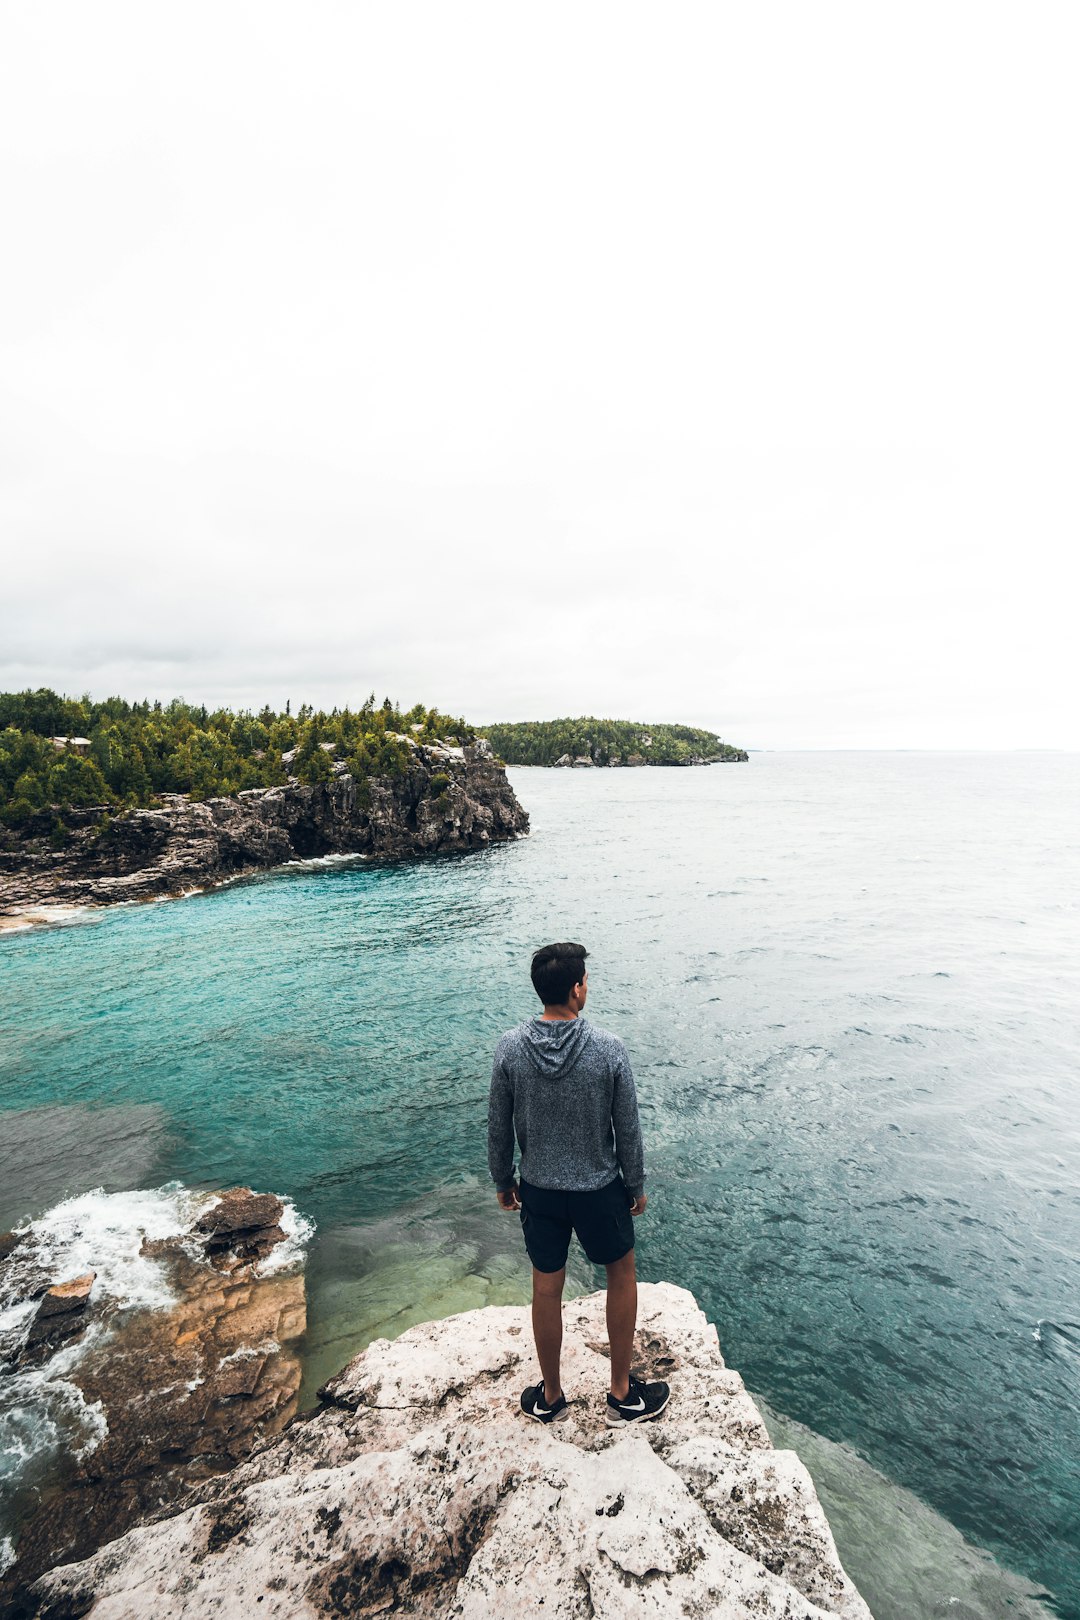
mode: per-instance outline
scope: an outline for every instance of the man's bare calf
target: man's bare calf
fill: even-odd
[[[538,1358],[544,1381],[544,1403],[550,1406],[562,1395],[560,1360],[563,1333],[562,1314],[562,1295],[565,1279],[565,1266],[556,1272],[542,1272],[533,1267],[533,1284],[532,1321]]]
[[[607,1280],[606,1316],[611,1358],[611,1393],[618,1399],[625,1399],[628,1393],[633,1340],[636,1323],[637,1291],[634,1250],[630,1250],[624,1257],[606,1266]],[[562,1300],[565,1278],[565,1267],[556,1272],[543,1272],[533,1269],[532,1322],[538,1357],[544,1381],[544,1400],[551,1406],[561,1395]]]
[[[607,1282],[606,1319],[610,1349],[611,1371],[610,1392],[619,1400],[625,1399],[628,1393],[631,1361],[637,1310],[637,1289],[635,1263],[635,1253],[632,1248],[625,1256],[606,1266]]]

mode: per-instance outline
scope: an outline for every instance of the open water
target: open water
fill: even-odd
[[[548,937],[582,939],[591,950],[589,1017],[624,1034],[636,1068],[649,1161],[650,1210],[637,1226],[641,1275],[689,1286],[718,1325],[726,1357],[767,1402],[777,1437],[801,1450],[817,1479],[843,1554],[879,1620],[1080,1614],[1080,1142],[1076,1121],[1080,758],[1071,755],[763,754],[742,765],[691,771],[511,772],[534,823],[530,839],[471,857],[380,868],[357,861],[298,867],[184,901],[91,914],[61,927],[0,937],[0,1227],[46,1214],[49,1232],[80,1227],[58,1204],[98,1190],[96,1243],[124,1247],[146,1208],[123,1195],[160,1187],[154,1220],[187,1190],[240,1182],[285,1193],[314,1226],[307,1391],[366,1341],[437,1313],[526,1297],[528,1280],[515,1217],[499,1216],[486,1177],[483,1134],[491,1047],[502,1028],[533,1012],[527,956]],[[25,1483],[46,1466],[63,1412],[28,1400],[0,1432],[0,1476]],[[599,1281],[579,1261],[574,1286]]]

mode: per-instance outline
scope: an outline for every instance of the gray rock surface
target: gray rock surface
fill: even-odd
[[[348,853],[390,858],[473,850],[525,834],[529,820],[484,738],[465,747],[419,746],[411,739],[410,762],[400,775],[374,778],[358,783],[347,770],[323,784],[244,790],[239,795],[193,802],[184,795],[163,795],[159,806],[106,816],[102,807],[65,812],[69,840],[57,849],[49,843],[56,812],[48,811],[22,835],[9,831],[0,837],[0,920],[47,920],[46,907],[111,903],[181,894],[246,873],[300,859]],[[439,773],[449,781],[441,791],[432,792],[432,778]]]
[[[395,1341],[377,1340],[326,1386],[322,1411],[293,1425],[227,1476],[198,1487],[180,1511],[135,1528],[90,1558],[52,1571],[35,1585],[31,1614],[88,1614],[95,1620],[145,1620],[162,1615],[310,1617],[387,1612],[462,1620],[546,1616],[567,1619],[678,1616],[714,1620],[870,1620],[868,1610],[843,1569],[809,1476],[793,1452],[776,1452],[738,1374],[724,1366],[716,1335],[687,1291],[662,1283],[641,1286],[635,1367],[672,1383],[673,1397],[661,1420],[614,1433],[603,1425],[603,1395],[608,1383],[602,1293],[567,1304],[563,1383],[570,1401],[566,1419],[548,1427],[529,1422],[518,1409],[519,1390],[537,1377],[525,1309],[495,1306],[412,1328]]]

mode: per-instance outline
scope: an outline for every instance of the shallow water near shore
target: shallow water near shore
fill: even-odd
[[[532,1012],[527,952],[548,937],[581,938],[591,947],[589,1017],[625,1035],[637,1073],[650,1164],[650,1209],[638,1226],[640,1273],[689,1286],[718,1326],[726,1358],[772,1406],[842,1447],[841,1492],[880,1505],[881,1522],[827,1502],[841,1546],[879,1619],[1036,1613],[1031,1589],[1009,1583],[1003,1564],[1053,1593],[1054,1613],[1080,1617],[1080,1148],[1075,1123],[1079,759],[1072,755],[755,755],[749,764],[694,771],[510,772],[534,825],[530,839],[465,858],[398,866],[297,867],[169,906],[128,907],[0,940],[0,1229],[91,1189],[246,1184],[287,1194],[318,1227],[309,1252],[308,1394],[364,1341],[441,1312],[524,1299],[528,1285],[515,1218],[499,1215],[484,1175],[484,1119],[491,1047],[503,1028]],[[902,1486],[933,1511],[882,1551],[899,1519]],[[947,1524],[993,1554],[969,1580]],[[581,1262],[571,1281],[584,1290],[600,1280]]]

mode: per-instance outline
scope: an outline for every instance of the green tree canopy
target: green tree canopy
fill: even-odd
[[[45,690],[0,694],[0,819],[16,827],[45,810],[98,805],[109,808],[153,804],[163,793],[183,793],[200,800],[283,783],[291,776],[311,784],[332,779],[335,759],[344,762],[359,778],[395,774],[404,769],[411,752],[405,739],[470,741],[474,733],[464,720],[419,703],[405,713],[388,698],[378,705],[373,693],[360,707],[317,711],[305,701],[293,714],[291,702],[280,713],[265,705],[258,713],[192,705],[179,698],[168,703],[67,697]],[[297,751],[288,767],[281,756]]]

